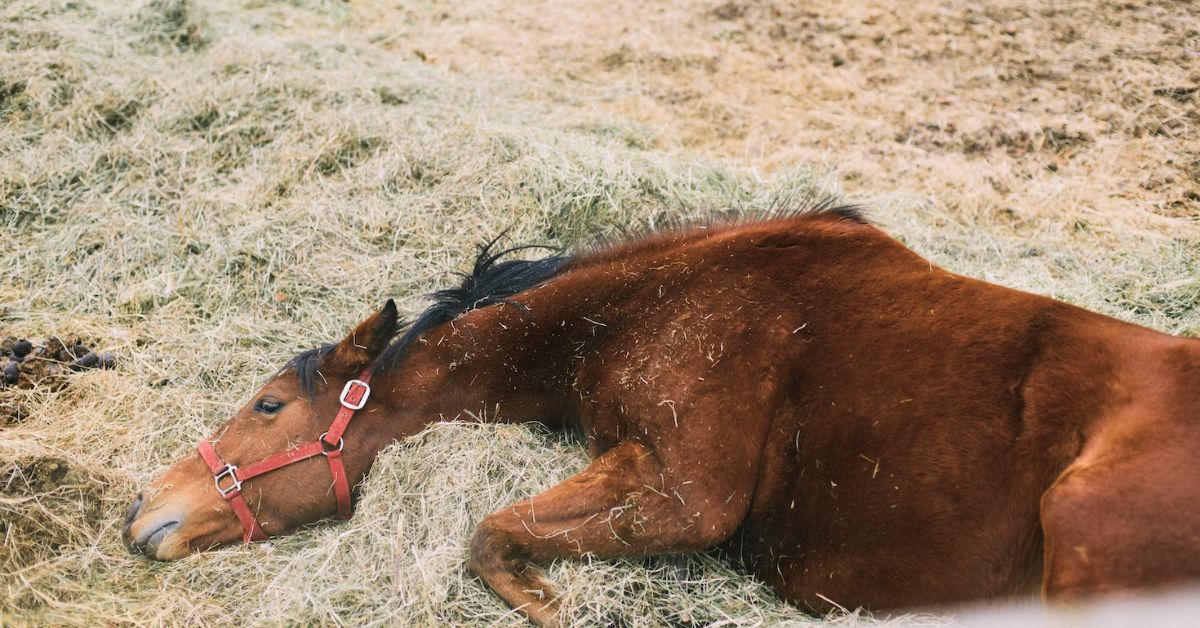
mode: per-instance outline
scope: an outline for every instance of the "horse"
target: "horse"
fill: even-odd
[[[763,218],[681,226],[569,253],[523,261],[488,243],[459,286],[433,294],[430,308],[406,324],[391,299],[339,342],[303,352],[285,365],[210,438],[152,482],[129,508],[123,535],[129,549],[167,561],[227,544],[283,535],[323,518],[351,515],[353,492],[382,448],[442,420],[521,421],[578,431],[592,461],[585,470],[548,490],[483,517],[470,539],[467,564],[486,586],[537,626],[561,623],[557,591],[536,564],[583,555],[611,558],[717,549],[800,609],[822,614],[838,607],[886,611],[1040,595],[1049,602],[1193,583],[1200,574],[1200,340],[1168,335],[1057,301],[947,272],[871,225],[855,207],[825,205]]]

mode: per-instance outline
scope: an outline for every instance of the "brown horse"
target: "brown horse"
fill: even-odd
[[[460,288],[435,294],[436,303],[410,326],[400,325],[391,301],[340,342],[296,357],[221,428],[205,454],[182,458],[132,505],[124,535],[130,547],[166,561],[242,539],[282,534],[349,508],[349,488],[362,480],[379,450],[437,421],[496,416],[582,430],[593,461],[585,471],[534,497],[491,514],[479,523],[470,546],[469,567],[498,595],[540,625],[559,622],[555,590],[534,564],[587,554],[610,557],[723,548],[782,596],[816,612],[840,606],[892,609],[1014,596],[1038,589],[1052,600],[1180,583],[1200,577],[1200,341],[1169,336],[1055,301],[977,281],[939,269],[861,219],[852,208],[825,208],[753,222],[683,228],[571,256],[503,262],[487,246]]]

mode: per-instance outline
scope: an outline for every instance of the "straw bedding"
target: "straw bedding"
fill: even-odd
[[[0,404],[19,404],[23,411],[0,429],[0,624],[180,623],[519,624],[519,619],[464,569],[465,545],[473,525],[486,512],[542,490],[586,465],[586,455],[572,438],[521,426],[439,425],[382,453],[361,492],[359,511],[348,524],[323,524],[285,539],[158,564],[127,555],[118,539],[124,509],[137,488],[217,426],[265,377],[298,350],[338,337],[389,296],[412,313],[466,261],[474,244],[507,228],[512,242],[543,242],[568,247],[626,230],[705,213],[752,211],[789,196],[838,191],[836,181],[802,168],[765,178],[738,167],[647,149],[646,128],[552,99],[536,99],[501,79],[441,69],[387,52],[392,42],[372,38],[371,21],[344,2],[152,0],[135,6],[115,0],[14,0],[0,8],[0,336],[77,335],[115,356],[115,369],[69,373],[63,387],[0,388]],[[1004,215],[963,217],[925,199],[883,193],[872,201],[872,218],[916,249],[954,270],[1055,296],[1174,333],[1200,334],[1197,238],[1187,227],[1119,233],[1098,216],[1083,225],[1047,215],[1020,222]],[[882,623],[857,613],[824,619],[806,618],[712,554],[627,561],[563,562],[548,569],[566,594],[565,611],[575,623],[652,625]],[[941,624],[942,618],[906,616],[887,620],[902,625]]]

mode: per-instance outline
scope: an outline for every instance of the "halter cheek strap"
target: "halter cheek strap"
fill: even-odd
[[[353,512],[351,492],[342,457],[344,445],[343,435],[355,413],[364,406],[370,394],[370,371],[365,369],[358,378],[347,382],[339,397],[341,406],[327,431],[315,440],[239,467],[222,461],[211,441],[205,438],[197,446],[198,453],[212,472],[216,489],[230,504],[244,530],[243,543],[268,539],[241,492],[243,483],[250,479],[318,455],[326,456],[328,463],[337,504],[337,517],[348,520]]]

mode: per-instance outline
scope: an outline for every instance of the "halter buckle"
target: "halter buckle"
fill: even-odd
[[[366,382],[359,379],[352,379],[346,383],[340,395],[339,400],[341,405],[352,410],[359,410],[364,406],[371,392],[370,386]],[[356,400],[351,400],[350,396],[352,392],[360,392]]]
[[[241,490],[242,483],[237,476],[238,466],[227,463],[223,468],[214,475],[214,481],[216,488],[223,498],[228,499],[230,495]],[[222,487],[222,480],[227,478],[231,481],[227,489]]]

